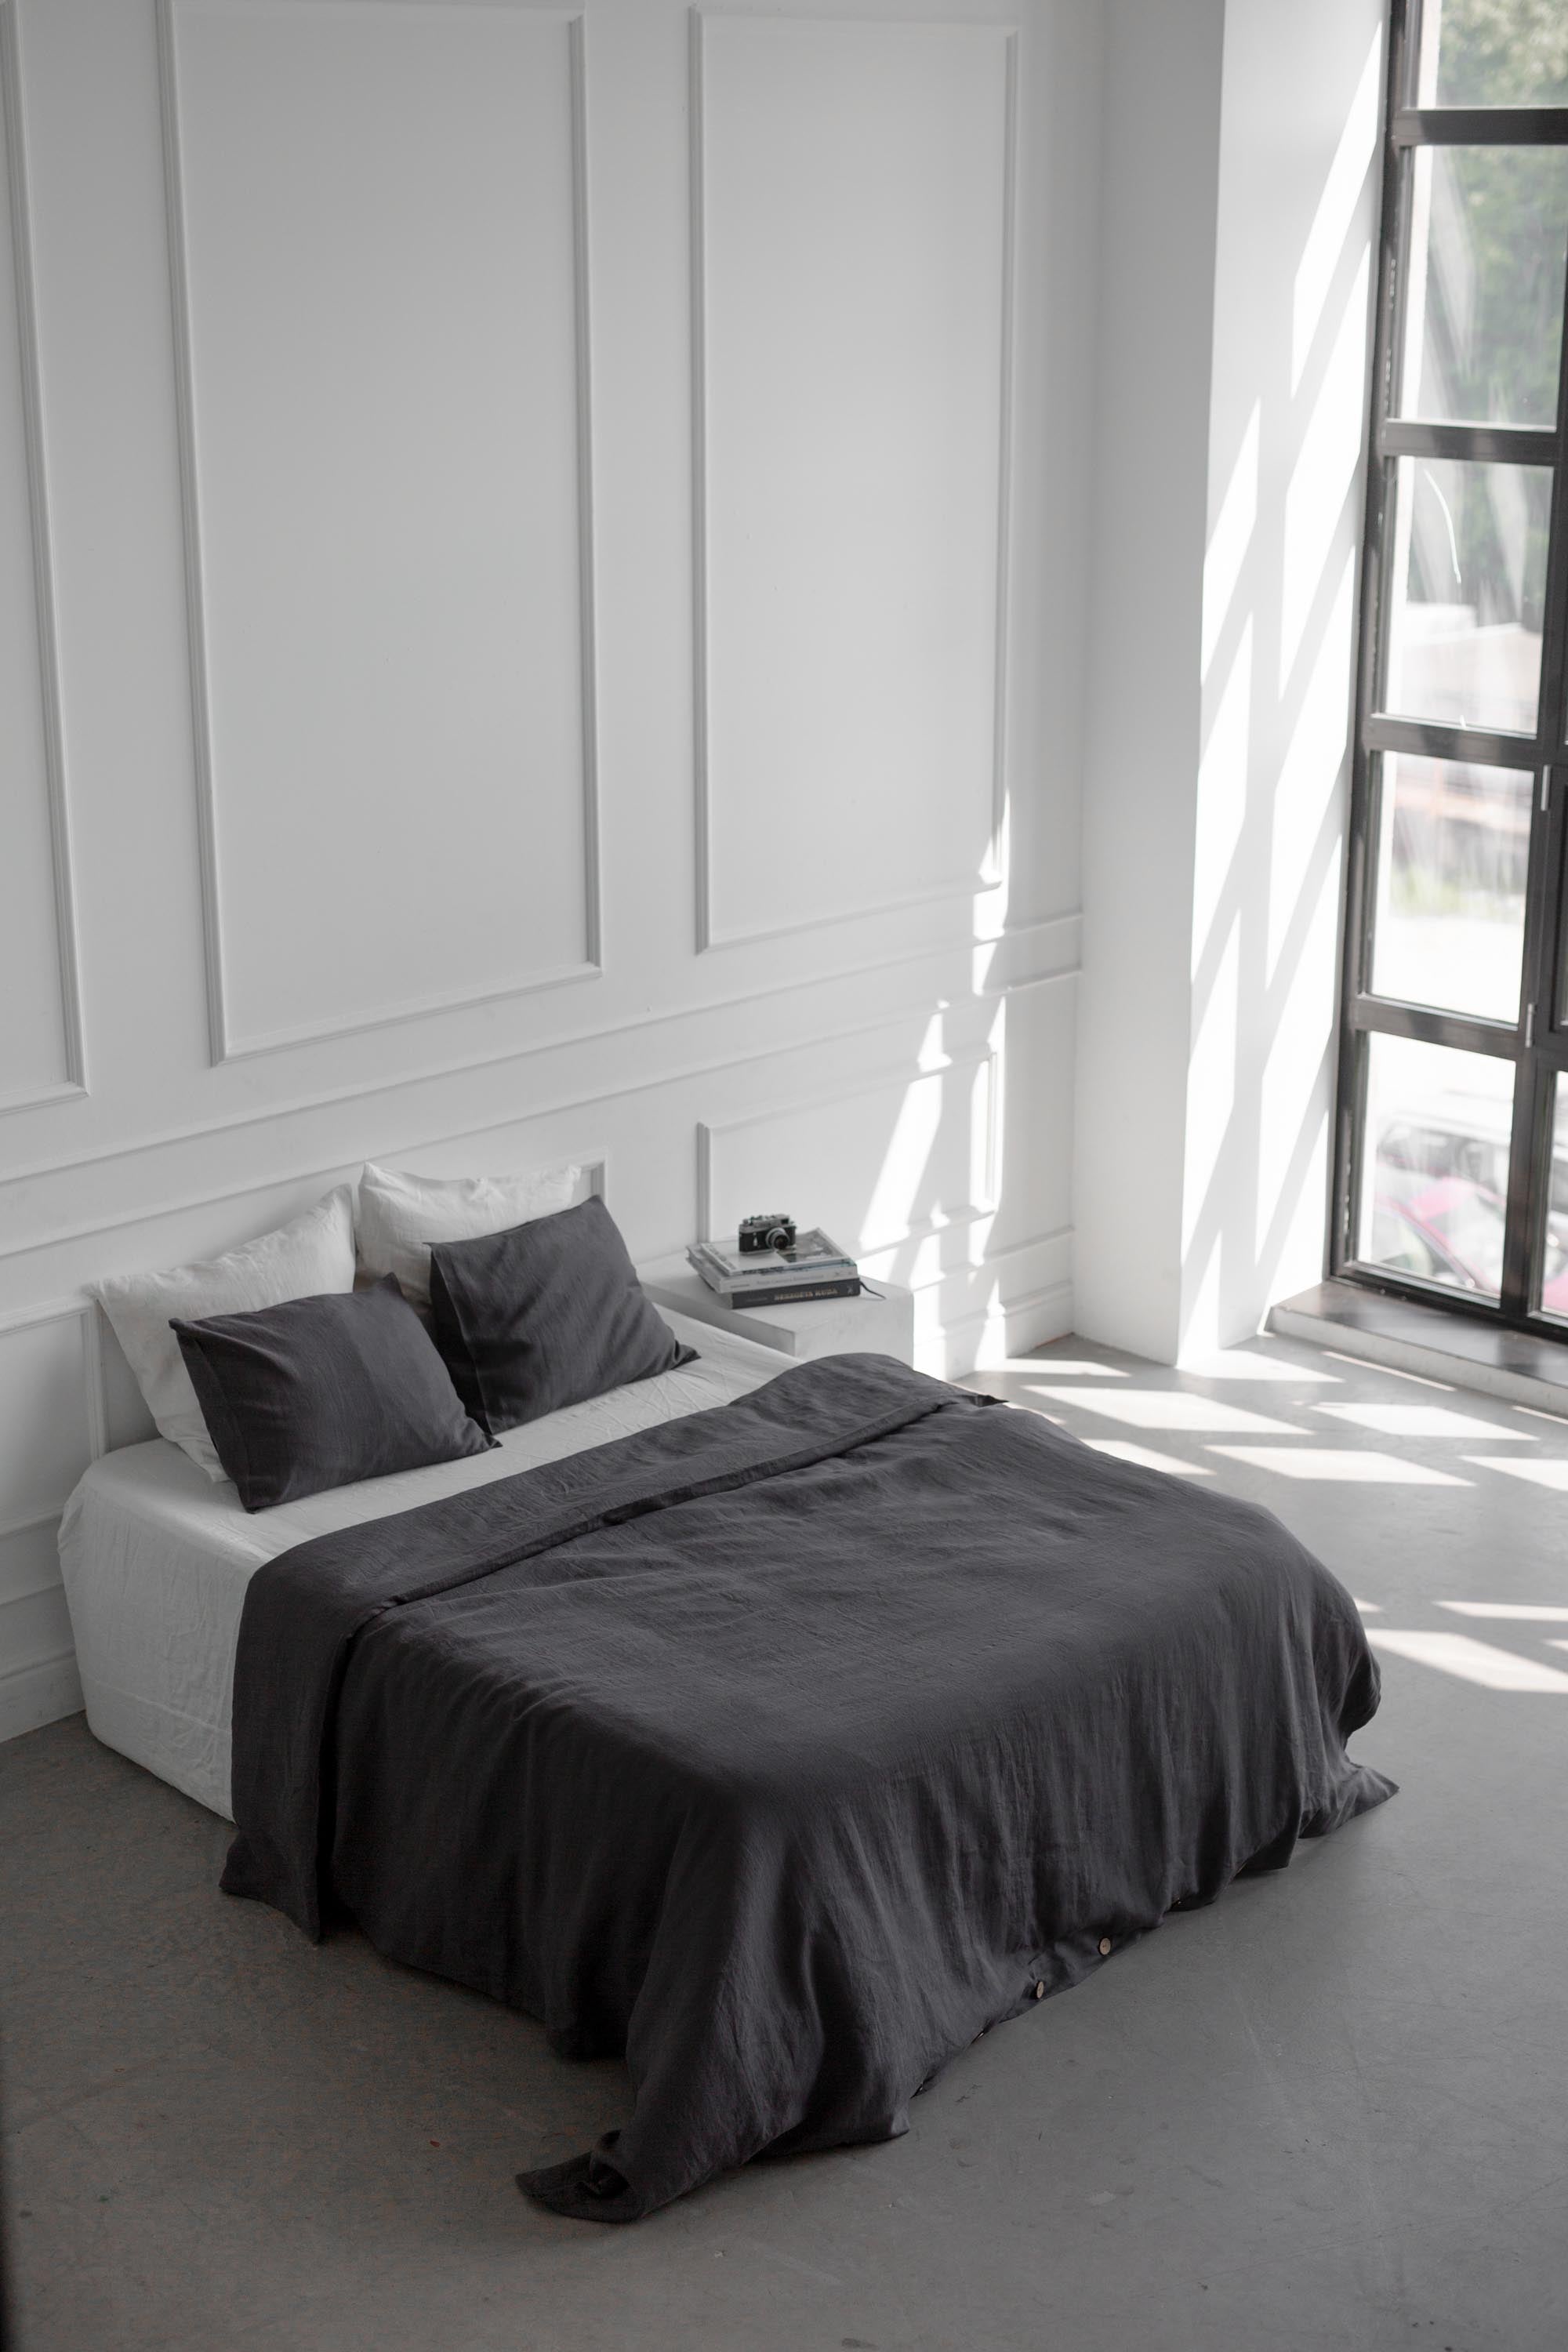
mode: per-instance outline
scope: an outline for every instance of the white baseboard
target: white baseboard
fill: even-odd
[[[1071,1280],[1058,1281],[1007,1305],[1004,1311],[1005,1351],[1009,1356],[1024,1352],[1071,1333],[1074,1327],[1074,1297]]]
[[[941,1367],[922,1361],[922,1367],[951,1379],[962,1378],[988,1360],[1018,1355],[1071,1331],[1073,1325],[1073,1297],[1071,1281],[1062,1279],[1007,1301],[995,1301],[984,1309],[954,1319],[943,1328]]]
[[[81,1710],[83,1698],[74,1652],[68,1652],[11,1670],[0,1677],[0,1741],[10,1739]]]

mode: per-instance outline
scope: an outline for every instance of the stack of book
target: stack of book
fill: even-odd
[[[781,1251],[746,1252],[712,1243],[697,1243],[687,1251],[689,1261],[704,1283],[731,1307],[755,1307],[858,1296],[862,1286],[857,1265],[820,1228],[800,1233],[793,1245]]]

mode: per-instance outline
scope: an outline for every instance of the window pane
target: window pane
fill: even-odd
[[[1539,1276],[1538,1305],[1549,1313],[1568,1316],[1568,1079],[1560,1075],[1555,1080],[1549,1186]]]
[[[1463,460],[1402,458],[1396,462],[1386,576],[1389,583],[1386,710],[1399,715],[1531,735],[1535,731],[1551,477],[1550,469]]]
[[[1568,104],[1568,19],[1559,0],[1425,0],[1417,76],[1417,104],[1465,106]]]
[[[1555,919],[1559,1000],[1556,1015],[1557,1024],[1568,1030],[1568,859],[1559,876]],[[1559,767],[1552,772],[1552,791],[1558,798],[1568,792],[1568,773]]]
[[[1436,421],[1466,421],[1549,428],[1555,423],[1565,263],[1568,259],[1568,147],[1427,147],[1415,152],[1402,413]]]
[[[1534,773],[1405,755],[1382,755],[1371,985],[1378,994],[1510,1023],[1518,1019],[1526,876]]]
[[[1359,1258],[1483,1297],[1497,1297],[1500,1290],[1514,1072],[1512,1063],[1374,1034],[1366,1039],[1369,1060],[1365,1124],[1362,1140]]]

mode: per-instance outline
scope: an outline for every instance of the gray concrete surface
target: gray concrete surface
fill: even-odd
[[[579,2148],[626,2110],[622,2070],[556,2061],[530,2021],[384,1962],[352,1934],[313,1949],[279,1916],[216,1893],[226,1828],[66,1721],[0,1748],[0,1945],[8,2239],[24,2352],[1038,2352],[1225,2349],[1228,2352],[1562,2352],[1568,2340],[1568,1622],[1458,1615],[1444,1601],[1568,1607],[1568,1497],[1469,1457],[1568,1464],[1568,1426],[1266,1339],[1211,1377],[1162,1373],[1072,1340],[980,1379],[1101,1443],[1141,1444],[1275,1507],[1369,1605],[1369,1629],[1474,1640],[1463,1670],[1388,1654],[1384,1711],[1357,1752],[1402,1781],[1400,1797],[1270,1878],[1240,1884],[1210,1910],[1175,1917],[1088,1981],[966,2051],[917,2103],[900,2143],[752,2168],[628,2230],[570,2223],[525,2204],[512,2172]],[[1387,1434],[1324,1414],[1321,1406],[1439,1404],[1487,1423],[1487,1433]],[[1505,1690],[1468,1678],[1499,1654],[1563,1673],[1563,1688]],[[1143,1426],[1204,1406],[1284,1422],[1286,1432]],[[1345,1473],[1342,1457],[1436,1473],[1455,1484],[1387,1484]],[[1342,1455],[1340,1474],[1315,1484],[1283,1475],[1280,1454]]]

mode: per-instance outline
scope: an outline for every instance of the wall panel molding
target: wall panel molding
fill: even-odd
[[[1016,323],[1018,34],[1015,28],[1006,37],[1004,131],[1000,390],[998,433],[993,796],[991,833],[984,878],[995,887],[1004,883],[1009,773],[1009,686],[1014,623],[1012,558],[1016,377]]]
[[[85,1304],[83,1314],[83,1339],[89,1451],[89,1460],[100,1459],[108,1447],[109,1409],[103,1343],[104,1326],[100,1308],[91,1299]]]
[[[26,1514],[0,1524],[0,1547],[9,1545],[15,1540],[58,1526],[61,1514],[57,1510],[47,1510],[41,1513]],[[0,1602],[25,1597],[30,1592],[58,1581],[58,1575],[43,1577],[13,1589],[4,1573],[0,1571]]]
[[[990,836],[981,871],[908,892],[868,895],[856,905],[781,924],[721,929],[716,908],[709,475],[711,467],[710,366],[711,331],[707,223],[709,101],[704,37],[709,24],[768,23],[768,18],[693,7],[689,16],[689,227],[692,456],[694,835],[696,945],[699,953],[806,934],[894,910],[976,896],[1002,886],[1007,806],[1009,646],[1014,627],[1011,560],[1016,354],[1018,33],[1014,24],[975,19],[814,19],[825,31],[851,22],[895,36],[934,30],[984,35],[1002,40],[1005,65],[1001,169],[999,388],[995,499],[996,551],[994,594]]]
[[[81,1703],[57,1562],[59,1511],[84,1464],[153,1434],[130,1365],[89,1286],[109,1276],[216,1255],[294,1215],[370,1159],[435,1174],[580,1164],[647,1265],[769,1187],[915,1295],[922,1362],[952,1370],[1059,1325],[1069,1286],[1083,570],[1090,517],[1071,458],[1092,404],[1093,240],[1074,228],[1101,171],[1097,132],[1074,88],[1097,55],[1083,1],[929,0],[929,14],[841,0],[0,0],[0,88],[16,220],[0,221],[0,496],[5,764],[27,788],[1,849],[0,991],[17,1009],[0,1088],[31,1087],[0,1155],[0,1738]],[[29,565],[37,572],[69,1069],[57,1005]],[[13,247],[28,401],[25,452],[5,257]],[[819,861],[774,856],[774,808]]]
[[[925,1060],[912,1069],[907,1061],[890,1059],[879,1068],[874,1066],[851,1082],[843,1077],[826,1088],[802,1091],[727,1117],[696,1123],[696,1230],[698,1239],[714,1240],[716,1152],[723,1138],[744,1129],[802,1117],[862,1099],[869,1087],[903,1085],[907,1089],[930,1080],[984,1071],[987,1075],[987,1103],[982,1180],[974,1197],[911,1223],[888,1240],[864,1245],[859,1254],[868,1258],[918,1245],[939,1233],[990,1216],[994,1213],[997,1187],[999,1054],[994,1046],[982,1046]],[[867,1036],[885,1033],[887,1024],[879,1023],[857,1034]]]
[[[959,1286],[992,1283],[1009,1277],[1007,1305],[1022,1304],[1062,1286],[1068,1281],[1073,1236],[1071,1225],[1063,1225],[966,1259],[942,1261],[936,1253],[928,1253],[929,1263],[918,1265],[905,1282],[919,1297]],[[960,1323],[987,1310],[977,1307],[943,1319]],[[867,1262],[892,1254],[889,1252],[867,1252]]]
[[[1064,1228],[987,1255],[976,1262],[942,1267],[913,1279],[917,1358],[951,1379],[972,1371],[983,1351],[994,1357],[998,1339],[1006,1357],[1014,1357],[1070,1330],[1073,1323],[1072,1230]]]
[[[210,1060],[216,1065],[227,1057],[224,968],[216,851],[201,544],[198,511],[193,366],[184,200],[178,135],[178,109],[174,47],[174,0],[157,0],[155,12],[174,365],[174,395],[181,496],[187,653],[203,930],[203,961]]]
[[[577,11],[529,7],[526,0],[484,0],[564,29],[568,46],[572,266],[575,381],[576,562],[578,592],[584,956],[502,984],[431,992],[368,1014],[309,1021],[245,1036],[236,1034],[230,1013],[216,769],[212,670],[200,466],[190,255],[176,47],[178,17],[191,5],[213,9],[215,0],[156,0],[163,163],[173,317],[176,417],[182,502],[187,651],[203,928],[203,959],[209,1058],[214,1067],[310,1044],[338,1041],[436,1015],[500,1003],[602,976],[603,889],[598,754],[586,143],[586,100],[583,17]],[[442,10],[442,0],[358,0],[366,8]],[[334,0],[277,0],[280,11],[334,5]]]
[[[0,1739],[10,1738],[80,1707],[81,1697],[54,1538],[66,1494],[38,1508],[36,1496],[17,1509],[11,1495],[0,1486]],[[7,1379],[7,1342],[53,1326],[76,1324],[79,1330],[75,1369],[59,1366],[41,1401],[44,1417],[53,1432],[74,1412],[79,1414],[83,1444],[79,1454],[68,1452],[52,1467],[63,1486],[105,1451],[106,1415],[95,1304],[79,1297],[50,1301],[0,1316],[0,1384]],[[21,1376],[30,1384],[37,1376],[36,1367]],[[73,1400],[68,1391],[79,1380],[81,1389]]]
[[[73,1320],[79,1323],[83,1390],[82,1402],[88,1461],[99,1459],[107,1447],[108,1408],[100,1311],[94,1300],[81,1293],[0,1312],[0,1361],[3,1358],[5,1341],[24,1332]],[[6,1516],[4,1495],[0,1495],[0,1540],[42,1523],[55,1513],[27,1513],[17,1518]]]
[[[1002,996],[1050,982],[1078,977],[1081,969],[1082,916],[1076,911],[1005,929],[991,939],[976,940],[973,952],[973,985],[976,995]]]
[[[61,1234],[0,1253],[0,1261],[61,1246],[107,1232],[123,1231],[193,1215],[237,1201],[313,1184],[326,1189],[353,1181],[342,1162],[328,1162],[275,1176],[263,1176],[240,1186],[211,1190]],[[42,1310],[26,1307],[0,1316],[0,1343],[13,1331],[79,1316],[83,1321],[84,1393],[90,1460],[109,1450],[110,1403],[103,1322],[95,1301],[85,1289]],[[521,1122],[504,1114],[481,1127],[448,1132],[390,1148],[382,1164],[410,1163],[442,1147]],[[536,1163],[541,1171],[567,1163],[581,1169],[585,1193],[602,1195],[605,1190],[609,1152],[595,1145],[574,1153],[543,1153]],[[207,1255],[176,1251],[174,1258],[159,1263],[180,1263],[184,1256]],[[222,1255],[238,1244],[223,1244],[211,1255]],[[284,1220],[298,1211],[281,1211]],[[0,1523],[0,1538],[9,1531]]]
[[[628,1078],[539,1097],[528,1103],[526,1116],[531,1122],[556,1118],[641,1094],[653,1094],[797,1051],[805,1045],[843,1045],[889,1027],[884,1018],[766,1045],[751,1052],[731,1048],[702,1059],[677,1063]],[[343,1160],[317,1159],[234,1184],[209,1186],[174,1200],[100,1215],[0,1247],[0,1264],[59,1247],[96,1235],[186,1213],[265,1192],[316,1181],[331,1181]],[[439,1125],[405,1142],[379,1145],[366,1156],[393,1160],[444,1144],[489,1133],[499,1125],[516,1122],[492,1116],[464,1126]],[[1065,971],[1021,982],[1010,994],[1076,978],[1076,971]],[[279,1113],[240,1120],[237,1125],[274,1124]],[[376,1091],[403,1091],[398,1085]],[[176,1144],[192,1139],[182,1136],[172,1139]]]
[[[91,1304],[78,1295],[55,1298],[0,1312],[0,1342],[21,1331],[75,1318],[85,1318]]]
[[[184,1125],[97,1150],[52,1157],[0,1175],[0,1188],[43,1184],[71,1171],[106,1168],[150,1154],[284,1121],[554,1055],[573,1061],[588,1049],[626,1036],[639,1040],[638,1076],[627,1080],[541,1093],[530,1105],[531,1115],[549,1116],[721,1071],[784,1049],[773,1042],[752,1054],[720,1045],[706,1053],[683,1050],[680,1031],[720,1024],[761,1004],[816,990],[841,1003],[847,982],[886,977],[921,964],[932,967],[931,981],[909,992],[911,1003],[954,985],[950,973],[939,980],[937,968],[963,954],[971,965],[975,996],[997,997],[1078,978],[1081,918],[1075,912],[1014,928],[963,950],[935,943],[900,956],[604,1026],[441,1064],[437,1066]],[[0,1246],[0,1261],[164,1214],[139,1205]],[[319,1160],[223,1190],[209,1187],[173,1205],[186,1210],[273,1185],[308,1180],[325,1165]],[[840,1040],[885,1024],[856,1017],[803,1024],[802,1039]],[[438,1142],[452,1130],[442,1129],[421,1139]],[[660,1059],[658,1046],[668,1041],[668,1059]],[[422,1148],[413,1143],[386,1150]]]
[[[9,259],[21,368],[20,400],[28,498],[45,782],[48,817],[57,982],[61,1018],[64,1064],[61,1078],[52,1085],[0,1097],[0,1113],[37,1108],[83,1095],[88,1087],[76,898],[66,768],[54,563],[46,465],[41,375],[17,11],[0,4],[0,129],[4,135],[10,226]]]
[[[898,1283],[914,1293],[918,1360],[952,1376],[970,1370],[983,1343],[1000,1332],[1009,1353],[1020,1352],[1071,1328],[1073,1228],[1066,1223],[996,1247],[992,1239],[998,1202],[996,1118],[999,1094],[992,1084],[984,1180],[974,1197],[946,1208],[871,1244],[849,1244],[868,1280]],[[724,1118],[696,1123],[697,1231],[712,1239],[715,1220],[716,1154],[723,1138],[739,1129],[832,1108],[837,1104],[859,1100],[879,1083],[917,1083],[919,1078],[997,1068],[998,1055],[984,1048],[960,1052],[912,1075],[903,1065],[868,1073],[860,1087],[805,1093]]]
[[[1069,1278],[1062,1278],[1025,1293],[995,1298],[973,1310],[944,1314],[942,1322],[949,1377],[973,1370],[978,1349],[1000,1322],[1009,1357],[1022,1355],[1051,1339],[1062,1337],[1072,1330],[1074,1318],[1073,1286]]]
[[[84,1700],[73,1647],[68,1646],[45,1658],[0,1672],[0,1740],[9,1739],[79,1711]],[[0,1654],[5,1654],[5,1628],[4,1615],[0,1613]]]

